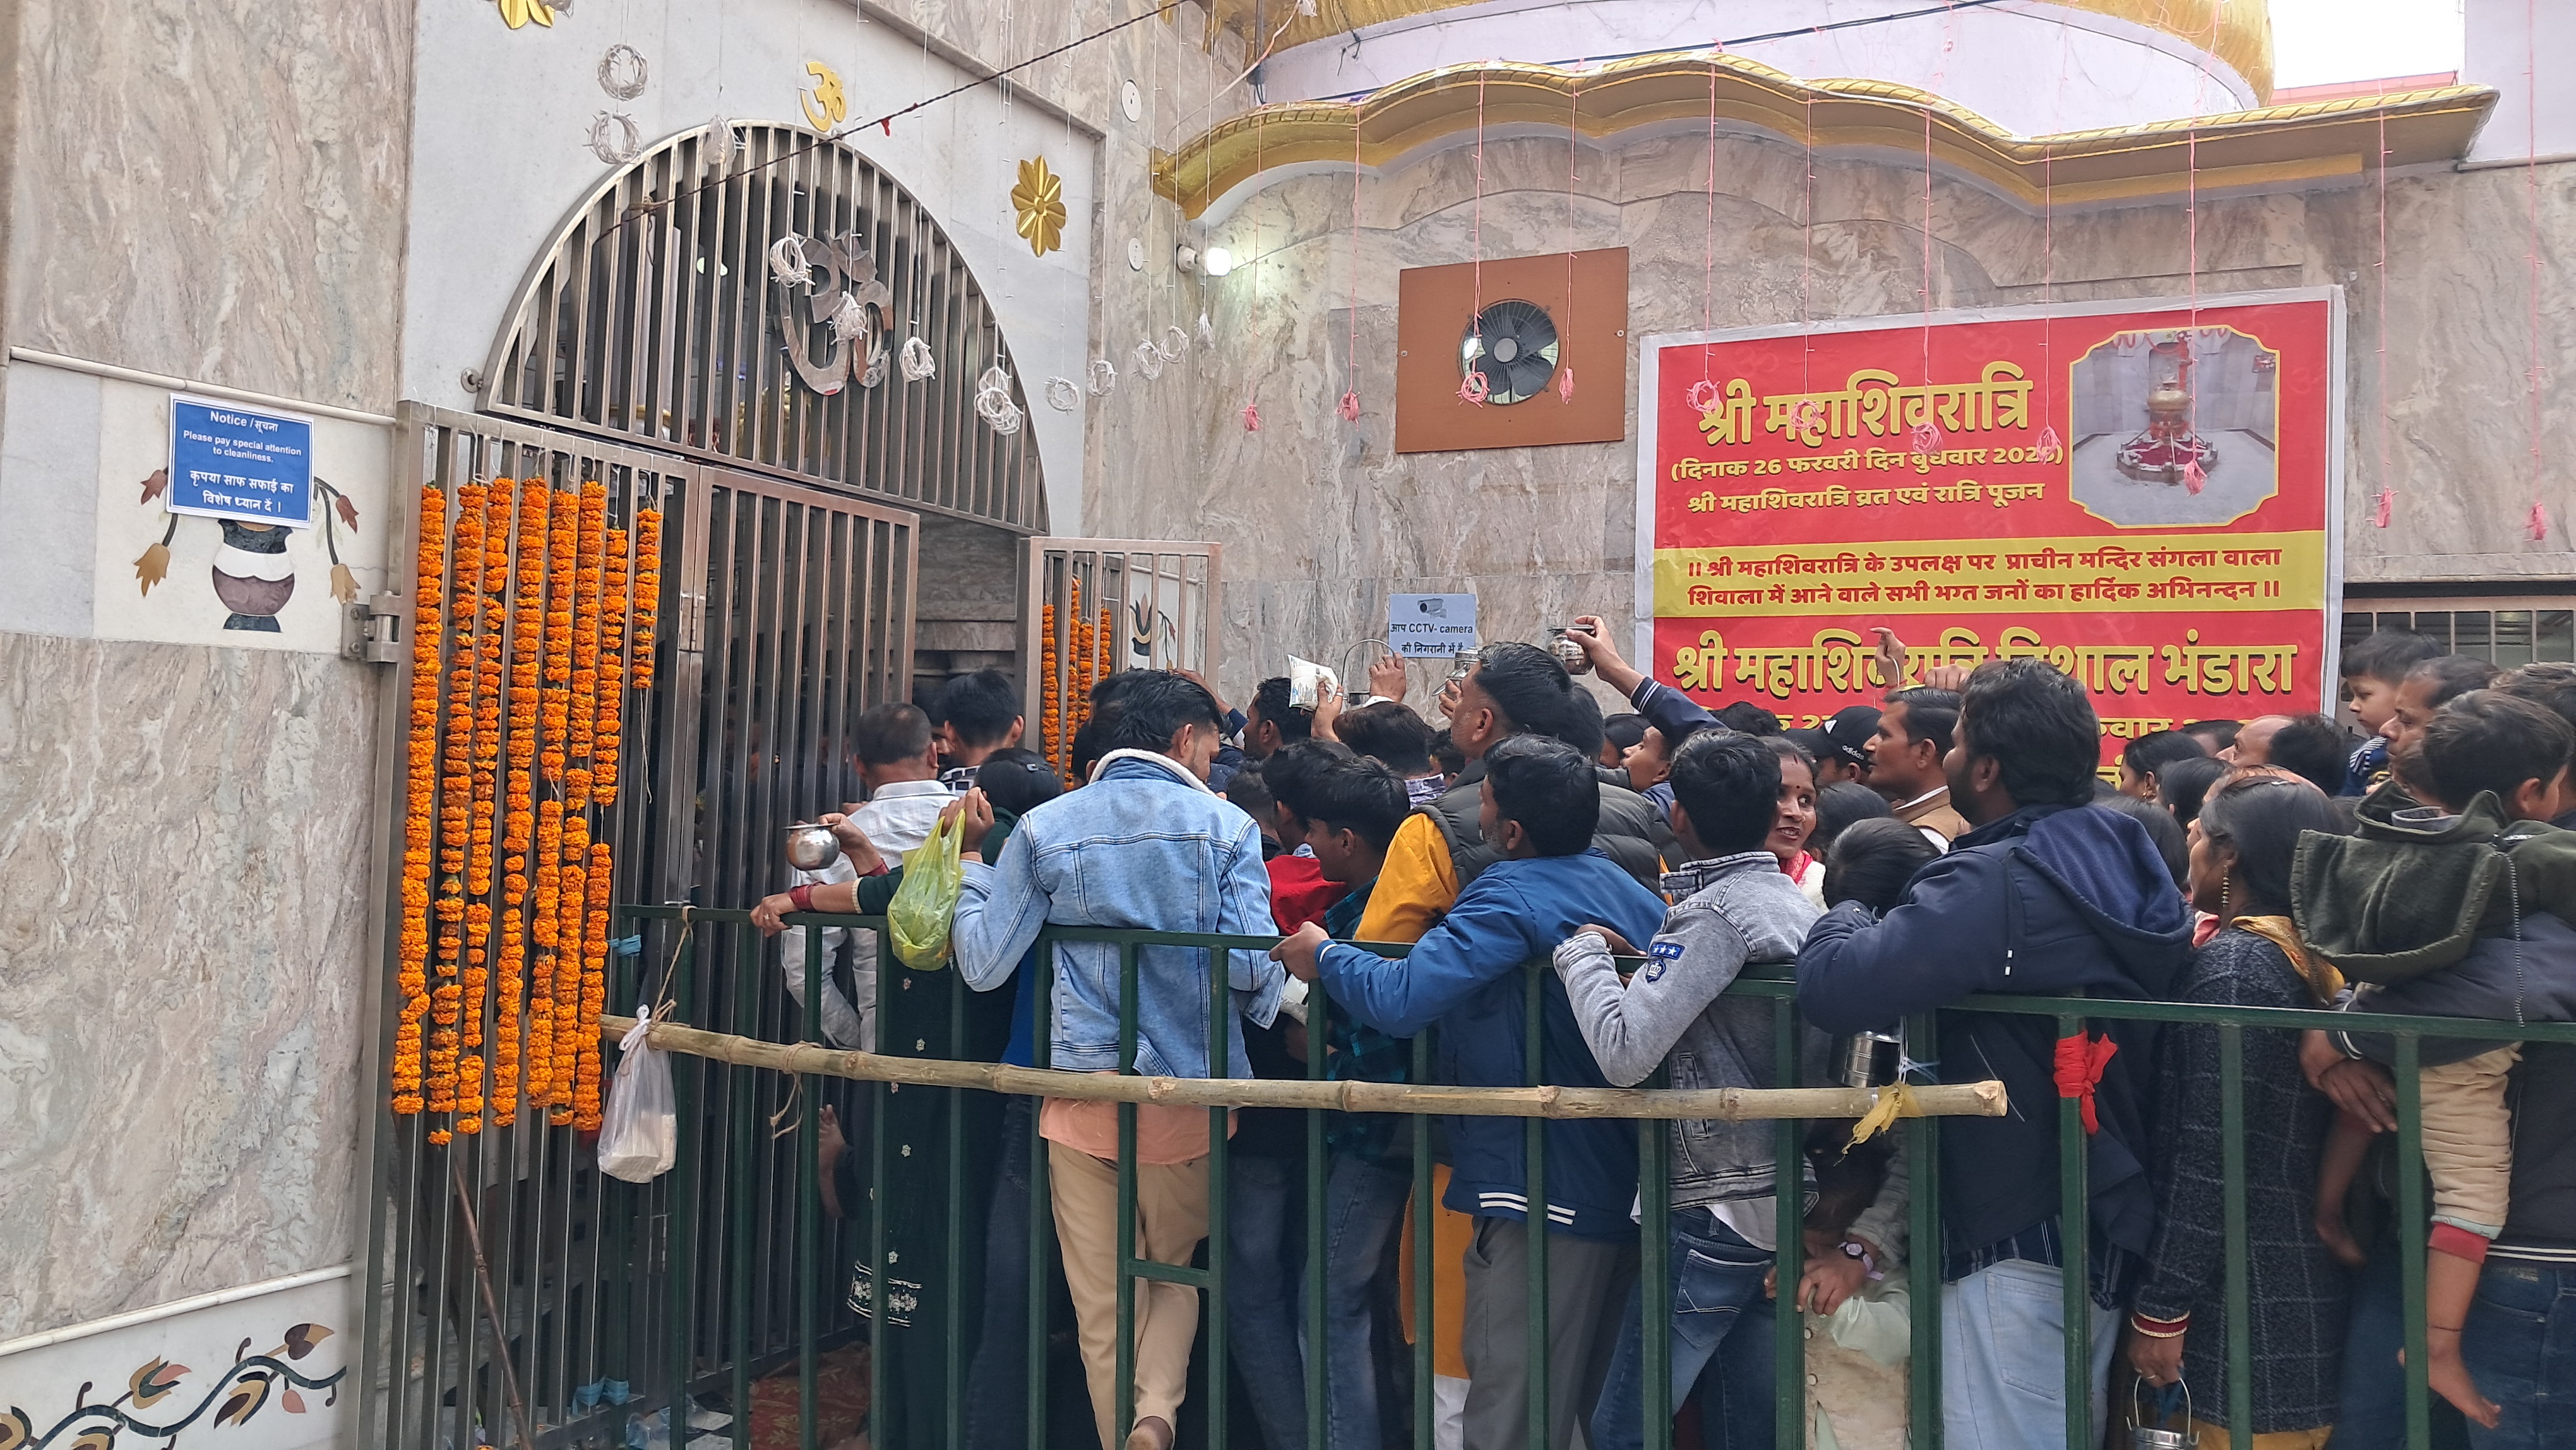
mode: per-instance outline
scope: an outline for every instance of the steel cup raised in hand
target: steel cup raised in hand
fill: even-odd
[[[802,823],[787,828],[786,853],[789,863],[797,869],[807,871],[819,870],[829,865],[841,855],[841,846],[830,829],[818,824]]]

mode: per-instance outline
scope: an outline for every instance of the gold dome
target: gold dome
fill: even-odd
[[[2268,103],[2273,89],[2274,51],[2268,0],[2049,0],[2053,4],[2132,22],[2171,35],[2225,62],[2243,78],[2261,102]],[[1315,15],[1290,18],[1277,44],[1282,50],[1313,41],[1342,37],[1354,30],[1470,4],[1477,0],[1319,0]],[[1207,0],[1210,42],[1220,29],[1238,33],[1256,53],[1270,38],[1255,34],[1257,16],[1275,15],[1284,7],[1281,0]]]

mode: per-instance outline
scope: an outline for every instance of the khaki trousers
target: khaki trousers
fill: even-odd
[[[1048,1142],[1053,1212],[1065,1273],[1077,1314],[1080,1346],[1103,1450],[1118,1450],[1127,1427],[1114,1425],[1117,1333],[1117,1166],[1060,1143]],[[1198,1292],[1191,1287],[1139,1279],[1134,1290],[1134,1417],[1158,1417],[1176,1425],[1198,1322]],[[1204,1158],[1176,1166],[1139,1165],[1136,1170],[1135,1256],[1160,1263],[1185,1266],[1208,1231],[1208,1161]]]

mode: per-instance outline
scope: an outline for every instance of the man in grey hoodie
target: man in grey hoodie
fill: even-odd
[[[1792,962],[1818,913],[1764,844],[1776,814],[1781,758],[1759,739],[1707,730],[1692,735],[1672,763],[1672,825],[1690,861],[1662,881],[1674,904],[1645,953],[1648,963],[1623,984],[1611,953],[1633,949],[1602,927],[1587,927],[1558,948],[1554,959],[1584,1037],[1609,1082],[1633,1086],[1669,1060],[1675,1089],[1773,1086],[1773,1009],[1767,999],[1721,997],[1748,962]],[[1775,1129],[1771,1123],[1674,1122],[1670,1202],[1672,1389],[1675,1404],[1686,1397],[1741,1317],[1760,1308],[1777,1241]],[[1595,1450],[1628,1450],[1643,1443],[1643,1295],[1634,1292],[1591,1427]],[[1772,1444],[1770,1397],[1727,1396],[1724,1444]],[[1901,1226],[1883,1211],[1854,1230],[1886,1248]]]

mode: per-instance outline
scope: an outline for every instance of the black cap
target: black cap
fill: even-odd
[[[1871,763],[1866,745],[1876,732],[1881,716],[1881,710],[1868,706],[1852,706],[1837,712],[1820,726],[1818,733],[1824,737],[1833,753],[1851,765],[1859,766]]]

